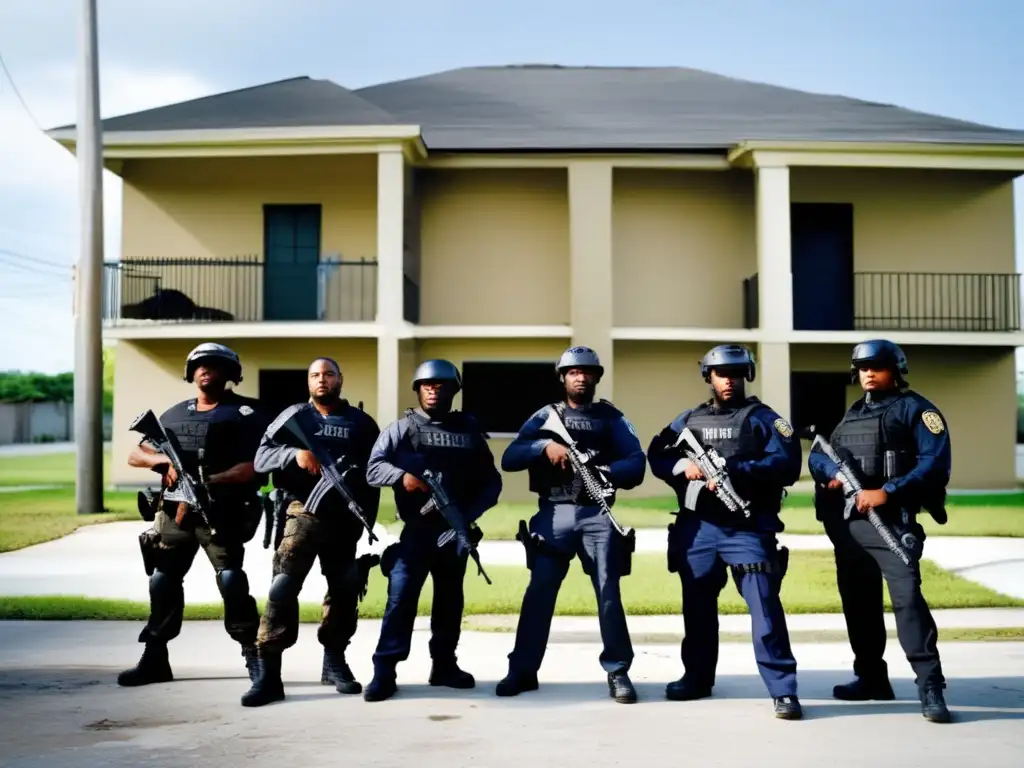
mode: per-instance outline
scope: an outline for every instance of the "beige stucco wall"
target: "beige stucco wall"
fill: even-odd
[[[570,320],[569,285],[569,243],[567,181],[565,169],[476,169],[468,170],[430,170],[417,175],[421,223],[420,250],[421,324],[568,324]]]
[[[128,467],[126,463],[129,452],[138,442],[136,434],[128,431],[131,421],[146,409],[152,409],[158,416],[171,405],[194,396],[194,386],[182,381],[185,356],[199,341],[180,340],[126,341],[117,341],[114,385],[115,389],[112,443],[112,483],[128,485],[153,482],[153,472]],[[238,353],[243,365],[243,381],[236,388],[239,394],[258,398],[259,370],[264,369],[306,369],[311,361],[321,355],[333,357],[340,363],[344,377],[343,394],[355,404],[362,399],[366,413],[376,414],[376,341],[371,339],[289,339],[285,341],[273,339],[219,339]]]
[[[968,347],[904,346],[910,366],[909,382],[912,388],[934,403],[946,418],[953,448],[953,467],[949,488],[954,489],[1000,489],[1016,487],[1015,447],[1016,439],[1016,387],[1014,350],[1010,348]],[[790,347],[793,371],[844,371],[849,369],[850,347],[846,345],[798,345]],[[847,390],[847,405],[862,395],[859,386],[851,385]]]
[[[740,328],[743,320],[742,281],[757,272],[753,175],[748,171],[679,171],[617,168],[614,174],[613,211],[614,325],[623,327],[666,326],[721,328]]]
[[[188,258],[233,259],[262,259],[264,252],[263,204],[320,204],[322,208],[321,251],[325,258],[353,261],[376,259],[377,155],[340,155],[249,158],[194,158],[131,160],[123,168],[122,259]],[[258,320],[262,315],[262,270],[258,268],[222,267],[197,269],[187,272],[156,268],[150,271],[164,275],[163,287],[184,290],[197,304],[219,308],[237,315],[255,309]],[[376,290],[375,268],[344,267],[329,276],[327,303],[328,320],[357,320],[358,299],[374,300]]]

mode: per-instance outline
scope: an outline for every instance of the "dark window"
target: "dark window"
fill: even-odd
[[[259,371],[259,399],[263,407],[271,414],[271,418],[275,417],[287,407],[308,400],[309,394],[306,369],[294,370],[272,370],[264,369]]]
[[[794,372],[791,375],[791,424],[798,433],[813,424],[819,434],[828,437],[847,411],[846,393],[850,380],[849,373]]]
[[[563,390],[552,362],[464,362],[462,368],[463,382],[462,409],[476,417],[488,433],[517,433],[527,419],[540,408],[561,398]]]

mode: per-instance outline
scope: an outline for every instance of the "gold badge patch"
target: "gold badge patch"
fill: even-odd
[[[787,421],[780,417],[774,421],[774,427],[783,438],[788,438],[792,436],[793,432],[792,428]]]
[[[945,428],[943,420],[941,416],[937,412],[929,410],[922,414],[922,421],[930,432],[936,435],[941,434]]]

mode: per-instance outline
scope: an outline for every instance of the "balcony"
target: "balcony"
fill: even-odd
[[[1021,312],[1020,273],[1000,273],[855,272],[845,288],[834,283],[811,295],[799,295],[794,291],[794,329],[815,331],[844,330],[896,330],[950,332],[1012,332],[1021,330]],[[758,274],[743,280],[744,328],[758,328]]]
[[[106,326],[121,326],[151,323],[256,322],[271,321],[374,322],[376,315],[377,261],[364,259],[353,261],[326,259],[310,263],[269,263],[257,256],[227,259],[140,259],[104,263],[102,318]]]

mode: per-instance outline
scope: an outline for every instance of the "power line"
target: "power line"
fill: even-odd
[[[21,94],[3,58],[2,54],[0,54],[0,68],[5,74],[7,79],[11,86],[14,93],[24,109],[36,127],[40,132],[44,132],[40,124],[37,120]]]
[[[67,269],[72,266],[67,263],[62,263],[38,257],[32,257],[19,252],[0,247],[0,253],[14,258],[39,264],[56,267],[62,269]]]
[[[56,279],[71,280],[72,278],[70,267],[64,272],[58,272],[49,267],[41,269],[36,266],[10,261],[4,261],[4,257],[0,254],[0,265],[17,269],[36,274],[42,275]]]

